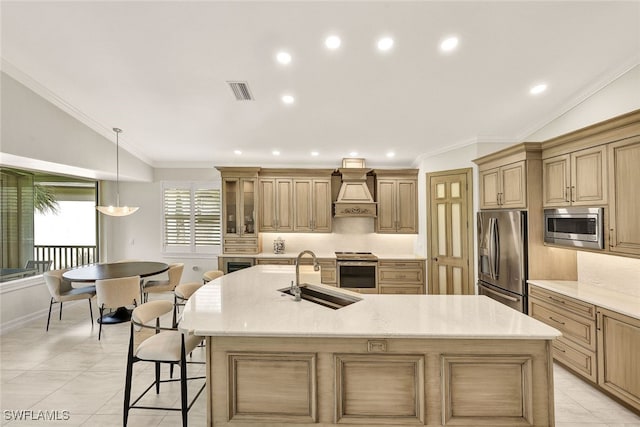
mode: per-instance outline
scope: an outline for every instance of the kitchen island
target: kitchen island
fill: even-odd
[[[561,334],[555,329],[483,296],[360,295],[329,287],[332,291],[350,295],[361,300],[336,310],[304,300],[296,302],[293,297],[279,291],[295,280],[295,266],[263,265],[238,271],[215,280],[199,289],[186,304],[180,328],[184,331],[206,337],[207,353],[208,426],[251,426],[357,424],[361,425],[554,426],[551,342]]]

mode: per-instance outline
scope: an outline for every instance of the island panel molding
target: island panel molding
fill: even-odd
[[[532,409],[533,405],[532,384],[532,358],[524,356],[476,355],[472,356],[444,355],[442,359],[443,425],[493,425],[527,426],[534,425]]]
[[[232,421],[280,422],[291,422],[312,423],[317,421],[316,355],[311,353],[228,353],[229,378],[228,383],[229,408],[228,419]]]
[[[335,359],[335,391],[336,422],[363,424],[424,424],[424,376],[424,355],[352,354],[336,354]]]

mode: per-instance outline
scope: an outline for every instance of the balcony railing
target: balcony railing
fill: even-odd
[[[52,261],[51,269],[58,269],[69,268],[97,262],[97,246],[81,245],[34,245],[34,259],[37,261]]]

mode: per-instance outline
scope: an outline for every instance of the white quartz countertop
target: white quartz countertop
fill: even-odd
[[[603,286],[600,286],[574,281],[534,280],[528,280],[528,283],[546,289],[607,309],[615,311],[628,316],[640,319],[640,297],[614,291]]]
[[[292,297],[277,291],[288,286],[295,277],[295,266],[279,265],[261,265],[237,271],[210,282],[199,289],[186,303],[180,324],[180,330],[203,336],[323,337],[416,338],[515,339],[553,339],[560,336],[560,332],[553,328],[484,296],[388,295],[360,295],[330,287],[330,289],[359,296],[362,300],[345,307],[335,310],[306,301],[295,302]]]
[[[256,254],[228,254],[220,255],[220,257],[243,258],[273,258],[294,259],[298,256],[299,252],[287,252],[280,254],[275,254],[272,252],[261,252]],[[385,259],[393,260],[397,259],[402,260],[426,260],[426,257],[418,255],[405,253],[406,254],[378,253],[374,253],[378,258],[380,260],[387,260]],[[314,252],[318,258],[327,259],[335,259],[336,257],[335,252],[315,252]],[[306,254],[305,257],[309,257]]]

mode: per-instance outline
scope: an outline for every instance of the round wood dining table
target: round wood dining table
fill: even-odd
[[[169,269],[169,265],[161,262],[135,261],[128,261],[126,262],[106,263],[94,264],[73,268],[63,273],[63,278],[72,282],[93,282],[97,280],[110,279],[134,276],[147,277],[162,273]],[[120,307],[114,312],[109,313],[98,319],[98,322],[105,324],[112,324],[125,322],[131,320],[131,311],[124,307]]]

